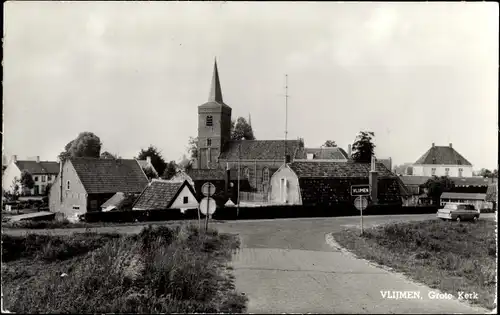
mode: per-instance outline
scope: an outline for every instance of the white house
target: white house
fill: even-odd
[[[4,171],[2,178],[2,186],[5,191],[13,193],[13,184],[16,179],[21,180],[21,173],[25,171],[29,172],[32,176],[35,183],[34,188],[28,191],[19,184],[19,193],[23,192],[28,192],[32,195],[44,195],[46,190],[47,185],[52,184],[55,180],[59,172],[59,163],[54,161],[41,161],[38,155],[35,160],[17,160],[17,156],[14,155]]]
[[[452,143],[447,146],[437,146],[433,143],[430,149],[424,154],[411,166],[409,170],[407,168],[407,174],[410,174],[414,176],[438,176],[461,177],[473,177],[473,165],[453,148]]]
[[[133,210],[155,210],[180,209],[182,212],[189,209],[197,209],[199,205],[198,200],[196,199],[194,190],[188,181],[180,182],[170,181],[157,179],[153,179],[143,191],[132,207]]]

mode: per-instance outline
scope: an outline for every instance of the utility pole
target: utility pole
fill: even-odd
[[[238,149],[238,173],[237,192],[237,217],[239,217],[240,199],[240,174],[241,168],[240,164],[241,156],[241,144],[239,144]]]
[[[287,122],[288,104],[288,76],[289,75],[285,74],[285,144],[285,149],[284,147],[285,153],[285,161],[286,163],[287,153],[287,136],[288,132],[287,127]]]

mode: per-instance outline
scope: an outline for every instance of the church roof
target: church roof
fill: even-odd
[[[451,146],[435,146],[433,144],[431,148],[414,163],[417,164],[430,164],[453,165],[473,165],[461,155]]]
[[[329,159],[342,160],[346,160],[348,159],[348,155],[342,148],[336,147],[324,147],[322,148],[305,148],[306,155],[307,154],[314,154],[314,159]]]
[[[219,76],[217,65],[217,61],[215,59],[214,66],[213,75],[211,83],[210,91],[208,101],[199,107],[208,108],[231,108],[223,102],[222,91]]]
[[[285,140],[234,140],[232,141],[228,141],[220,155],[219,158],[223,160],[230,160],[234,161],[239,159],[254,160],[285,160]],[[291,156],[292,159],[306,159],[304,147],[299,140],[286,140],[286,146],[287,154]]]

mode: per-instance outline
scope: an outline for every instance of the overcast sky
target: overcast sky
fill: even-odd
[[[285,126],[284,77],[288,74],[290,98],[288,116],[289,139],[304,138],[307,147],[320,146],[327,138],[346,148],[360,130],[375,131],[376,156],[393,158],[394,163],[415,162],[432,145],[452,145],[476,167],[496,168],[498,147],[498,3],[402,3],[226,2],[6,2],[4,8],[4,153],[8,156],[16,153],[20,159],[38,155],[44,160],[54,160],[67,143],[83,131],[91,131],[100,137],[104,149],[128,159],[136,156],[139,150],[153,144],[160,148],[166,160],[177,160],[185,153],[189,136],[197,136],[197,106],[207,101],[215,56],[217,56],[224,100],[233,110],[233,117],[250,115],[257,139],[283,139]]]

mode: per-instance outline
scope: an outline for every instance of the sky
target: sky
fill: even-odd
[[[374,131],[375,155],[382,158],[391,157],[394,164],[414,162],[434,144],[446,146],[450,144],[477,168],[498,168],[498,4],[481,2],[347,3],[321,2],[52,2],[22,2],[4,3],[4,77],[3,88],[4,154],[9,157],[15,153],[19,159],[38,156],[43,160],[55,160],[66,144],[83,131],[91,131],[101,138],[105,150],[129,159],[151,144],[159,148],[166,160],[178,160],[186,153],[189,136],[197,136],[197,107],[207,101],[215,56],[217,60],[224,100],[233,110],[233,118],[250,115],[256,139],[283,139],[285,128],[285,74],[288,74],[288,139],[304,138],[306,147],[318,147],[330,139],[344,148],[353,143],[359,131]]]

